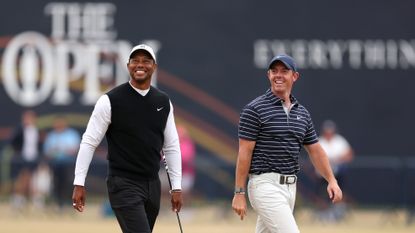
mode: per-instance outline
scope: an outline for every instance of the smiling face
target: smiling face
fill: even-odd
[[[135,87],[141,89],[147,89],[150,87],[152,74],[153,74],[157,67],[154,60],[149,53],[143,50],[139,50],[132,54],[127,65],[128,70],[130,74],[131,80],[131,84]]]
[[[273,94],[279,97],[284,99],[290,95],[294,82],[298,79],[299,75],[299,73],[292,70],[291,70],[285,66],[285,64],[280,61],[277,61],[271,66],[267,73],[267,75],[271,85],[271,90]]]

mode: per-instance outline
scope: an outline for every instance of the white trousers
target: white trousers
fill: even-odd
[[[280,184],[280,175],[277,173],[265,173],[258,175],[250,175],[248,186],[248,194],[251,205],[258,215],[256,227],[256,233],[299,233],[299,230],[293,215],[296,193],[296,184]]]

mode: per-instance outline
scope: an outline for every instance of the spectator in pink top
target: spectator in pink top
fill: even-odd
[[[196,152],[194,143],[188,132],[187,128],[182,125],[177,124],[177,129],[179,137],[181,154],[182,156],[182,190],[184,195],[189,196],[193,187],[195,179],[195,170],[194,165],[195,167],[194,161]]]

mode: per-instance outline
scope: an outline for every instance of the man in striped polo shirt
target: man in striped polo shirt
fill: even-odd
[[[239,148],[235,178],[235,193],[232,204],[233,210],[243,219],[247,211],[247,207],[245,195],[247,179],[249,175],[248,194],[251,205],[258,215],[256,233],[284,233],[299,232],[293,213],[296,191],[297,174],[299,170],[299,164],[298,159],[301,146],[305,148],[315,168],[328,182],[327,190],[329,198],[334,202],[339,202],[342,198],[342,192],[334,176],[327,157],[318,140],[309,112],[296,99],[291,93],[294,83],[300,77],[295,62],[289,55],[278,55],[271,60],[268,67],[267,75],[270,82],[270,88],[262,95],[258,97],[245,106],[240,116],[239,131]]]

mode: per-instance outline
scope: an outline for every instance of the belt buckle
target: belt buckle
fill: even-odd
[[[281,175],[280,178],[280,184],[295,184],[297,179],[298,178],[294,175]]]

